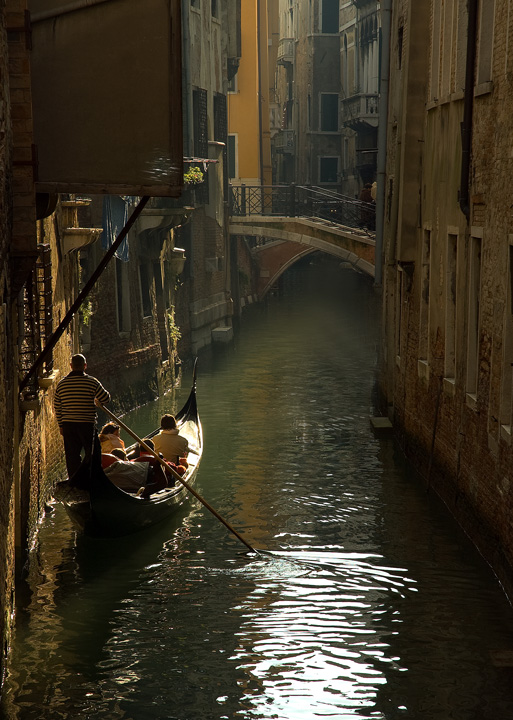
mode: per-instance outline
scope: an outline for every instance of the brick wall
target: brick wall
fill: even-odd
[[[0,29],[0,291],[1,295],[0,314],[0,495],[2,499],[0,506],[0,654],[3,664],[10,625],[14,566],[14,508],[13,485],[13,440],[14,425],[12,388],[14,373],[12,362],[13,353],[12,324],[9,299],[9,250],[11,230],[11,210],[12,204],[11,187],[12,183],[11,166],[12,131],[9,113],[8,52],[4,24],[5,3],[0,0],[0,17],[2,21]]]
[[[230,266],[230,254],[227,237],[218,222],[207,214],[204,207],[197,207],[187,225],[180,229],[175,242],[185,249],[187,259],[184,272],[180,279],[176,295],[176,315],[183,339],[180,344],[180,351],[195,354],[200,348],[210,344],[212,328],[230,324],[233,311],[231,297],[230,274],[234,270]],[[190,332],[190,343],[187,345],[187,336]]]
[[[128,273],[130,318],[129,327],[125,332],[118,327],[116,265],[120,261],[113,259],[107,266],[90,295],[92,306],[92,315],[90,323],[90,344],[84,351],[88,360],[88,371],[100,380],[112,395],[112,408],[113,412],[129,409],[141,403],[156,398],[159,393],[159,380],[158,375],[162,354],[157,327],[157,314],[154,285],[150,287],[151,303],[151,315],[143,317],[136,243],[130,238],[130,260],[123,270]],[[101,249],[97,248],[92,260],[93,266],[99,262]]]
[[[391,64],[385,239],[384,308],[385,328],[381,385],[388,413],[392,415],[399,441],[430,489],[436,490],[494,568],[509,595],[513,598],[513,445],[511,431],[511,369],[513,361],[511,320],[511,205],[505,200],[511,169],[510,149],[513,132],[510,92],[513,58],[507,38],[507,0],[496,0],[491,82],[482,84],[474,93],[470,185],[470,217],[468,221],[459,206],[461,155],[460,123],[463,117],[463,96],[456,80],[457,68],[445,75],[449,87],[443,98],[436,89],[443,86],[442,62],[461,57],[460,47],[451,50],[442,43],[463,43],[466,38],[442,32],[440,46],[426,48],[414,38],[428,25],[420,15],[427,8],[409,0],[398,0],[394,3],[391,57],[398,57],[398,26],[404,22],[402,66]],[[472,385],[473,353],[469,350],[473,336],[472,309],[475,302],[479,309],[475,381]],[[411,84],[427,78],[440,57],[439,71],[429,80],[423,96],[410,92]],[[404,152],[406,138],[415,139],[422,151],[422,158]],[[426,318],[428,323],[428,356],[421,356],[420,350]],[[480,264],[480,284],[474,293],[471,266]],[[407,238],[408,258],[404,264],[398,238]],[[456,243],[454,270],[450,265],[449,243]],[[429,302],[426,307],[425,267],[429,266]],[[427,232],[430,239],[428,264],[425,257]],[[404,177],[410,177],[410,188],[403,186]],[[461,24],[464,3],[458,5]],[[448,318],[454,313],[454,333]],[[412,229],[411,218],[416,217],[416,229]]]

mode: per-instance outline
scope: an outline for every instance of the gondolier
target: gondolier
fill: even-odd
[[[89,473],[85,464],[76,477],[76,483],[65,480],[56,484],[54,496],[63,503],[74,524],[88,536],[120,536],[135,532],[164,520],[177,510],[191,493],[203,502],[193,487],[203,451],[203,434],[196,401],[196,367],[195,363],[191,391],[184,405],[175,417],[178,429],[186,438],[190,452],[188,466],[183,476],[177,473],[174,481],[161,489],[154,487],[144,488],[151,492],[138,492],[138,487],[122,487],[112,480],[102,467],[99,442],[94,444]],[[151,431],[143,440],[103,405],[103,409],[112,420],[137,441],[135,445],[125,448],[129,464],[140,456],[141,446],[146,453],[145,443],[151,453],[151,439],[158,433],[158,429]],[[156,460],[173,474],[174,470],[156,455]],[[145,464],[137,461],[134,466]]]
[[[111,398],[110,394],[96,378],[86,373],[87,364],[86,359],[82,354],[76,354],[71,357],[71,372],[57,384],[54,400],[54,406],[56,417],[60,432],[63,438],[68,475],[70,479],[78,469],[82,461],[82,450],[85,456],[88,461],[91,456],[96,416],[96,399],[101,403],[108,403]]]

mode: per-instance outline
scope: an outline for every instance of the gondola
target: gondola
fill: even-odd
[[[96,436],[90,465],[83,464],[71,480],[67,480],[57,484],[54,495],[64,506],[73,523],[86,535],[94,536],[113,537],[131,534],[168,518],[181,506],[189,495],[189,490],[177,479],[175,485],[155,493],[148,498],[144,498],[123,490],[113,484],[102,469],[100,443]],[[180,411],[175,415],[180,434],[186,437],[189,443],[188,467],[183,479],[190,487],[194,484],[202,455],[203,445],[203,434],[196,401],[196,374],[194,370],[192,387],[188,399]],[[127,448],[127,455],[130,459],[136,455],[138,448],[138,443]],[[158,428],[143,438],[150,439],[159,432]]]

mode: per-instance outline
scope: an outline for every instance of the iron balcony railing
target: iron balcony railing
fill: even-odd
[[[275,135],[273,139],[274,145],[276,152],[286,154],[295,154],[295,131],[292,129],[282,129]]]
[[[278,48],[277,59],[278,64],[294,63],[295,46],[295,42],[293,38],[282,38],[279,42]]]
[[[347,126],[352,127],[356,127],[362,122],[373,126],[377,126],[378,120],[378,95],[374,93],[370,94],[358,93],[349,97],[345,98],[341,101],[341,109],[342,123]]]
[[[373,235],[375,227],[375,204],[363,202],[321,187],[296,185],[252,186],[243,185],[230,185],[230,212],[232,217],[257,215],[314,218],[344,226],[362,230]]]

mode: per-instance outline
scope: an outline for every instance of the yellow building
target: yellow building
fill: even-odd
[[[270,148],[270,89],[274,84],[273,80],[275,63],[274,57],[277,51],[277,32],[273,38],[273,29],[276,25],[273,8],[275,4],[266,0],[241,0],[241,57],[238,71],[231,82],[228,97],[228,142],[229,178],[231,183],[251,185],[272,185],[271,153]]]

